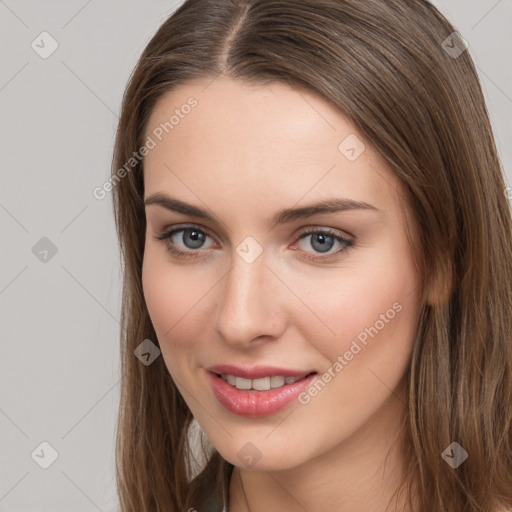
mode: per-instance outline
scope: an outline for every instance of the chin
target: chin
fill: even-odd
[[[314,453],[308,453],[293,448],[304,444],[300,443],[284,443],[277,437],[273,440],[264,438],[268,435],[268,431],[263,435],[251,438],[251,436],[245,435],[239,437],[235,436],[227,442],[214,445],[217,450],[224,459],[235,466],[245,470],[264,471],[278,471],[289,470],[302,464],[315,457]]]

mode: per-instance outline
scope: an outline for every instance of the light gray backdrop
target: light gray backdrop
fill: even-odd
[[[120,299],[120,280],[117,247],[109,193],[103,201],[93,198],[92,189],[103,184],[108,176],[112,149],[122,92],[136,60],[156,29],[180,2],[159,0],[0,0],[0,137],[1,159],[0,220],[1,237],[0,292],[1,349],[0,354],[0,512],[51,511],[109,512],[117,509],[114,467],[114,435],[119,393],[119,365],[118,346]],[[512,104],[512,74],[510,69],[512,0],[439,0],[435,3],[462,33],[477,64],[488,101],[508,185],[512,184],[511,124]]]

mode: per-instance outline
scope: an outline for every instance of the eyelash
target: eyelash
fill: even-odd
[[[184,251],[177,249],[171,241],[171,237],[177,233],[190,230],[195,231],[203,235],[209,236],[211,237],[207,231],[194,225],[188,225],[173,229],[153,238],[157,240],[164,242],[168,251],[179,258],[200,258],[202,250],[192,250]],[[343,247],[334,253],[330,253],[326,256],[306,256],[306,258],[315,261],[324,261],[337,254],[343,253],[351,249],[354,245],[354,241],[348,239],[327,228],[311,229],[304,232],[299,235],[299,241],[310,235],[318,234],[327,235],[343,245]]]

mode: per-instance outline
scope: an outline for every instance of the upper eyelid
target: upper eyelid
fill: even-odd
[[[208,228],[202,226],[198,224],[188,223],[175,225],[161,231],[161,235],[165,235],[189,229],[196,229],[199,231],[203,232],[212,238],[216,238],[216,235],[212,235],[212,231]],[[338,228],[335,228],[317,225],[312,225],[300,229],[298,236],[301,236],[309,233],[310,232],[324,231],[328,232],[329,231],[335,232],[341,237],[350,239],[355,238],[352,234]]]
[[[161,234],[158,236],[169,236],[178,232],[190,229],[196,229],[201,232],[206,234],[212,238],[216,238],[211,233],[211,232],[208,228],[200,227],[202,226],[191,224],[193,225],[183,225],[173,226],[167,229],[162,230]]]

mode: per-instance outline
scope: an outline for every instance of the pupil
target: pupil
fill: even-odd
[[[313,247],[320,252],[328,252],[332,247],[334,240],[331,236],[323,234],[319,234],[313,238],[312,243]]]
[[[194,249],[199,248],[202,244],[204,235],[194,230],[186,230],[183,235],[183,241],[188,248]],[[189,238],[192,240],[187,243],[185,239],[185,233],[189,233]]]

